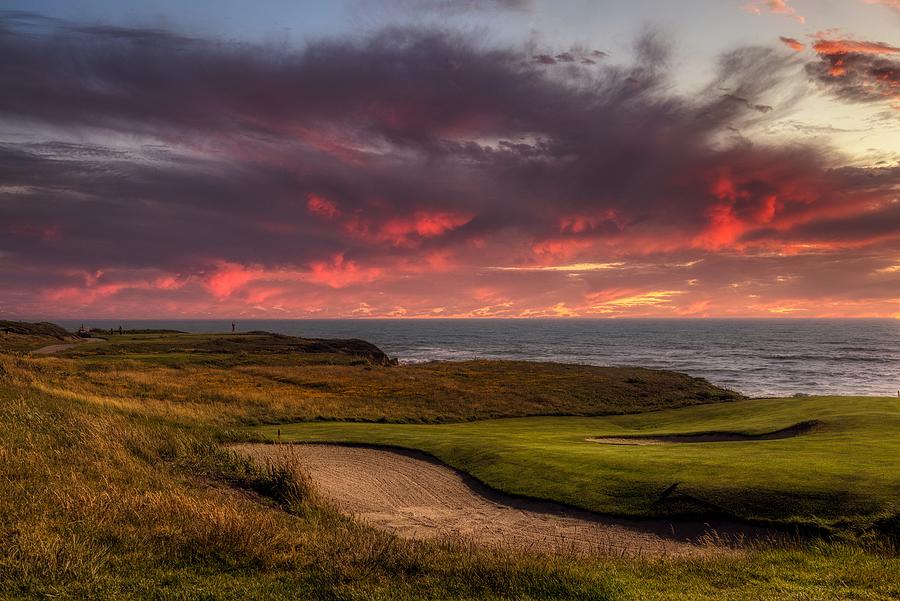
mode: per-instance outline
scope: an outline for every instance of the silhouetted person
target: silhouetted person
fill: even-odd
[[[123,332],[123,329],[121,325],[120,325],[118,329],[118,332],[121,336]]]
[[[233,334],[236,330],[236,324],[233,322],[232,321],[231,327]]]

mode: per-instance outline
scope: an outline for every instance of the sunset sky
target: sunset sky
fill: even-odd
[[[900,317],[900,0],[551,0],[95,1],[1,0],[0,9],[0,317],[15,318],[589,317],[811,317]]]

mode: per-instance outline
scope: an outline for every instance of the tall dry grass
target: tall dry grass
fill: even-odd
[[[199,405],[189,412],[172,412],[171,401],[114,397],[59,388],[43,379],[48,370],[62,369],[56,362],[0,355],[0,591],[12,596],[150,596],[167,573],[241,574],[261,590],[273,586],[324,598],[369,594],[389,598],[406,590],[412,599],[420,592],[457,590],[462,596],[547,590],[582,590],[585,585],[565,565],[549,558],[517,560],[450,547],[405,541],[351,522],[320,501],[295,466],[276,464],[261,467],[220,447],[215,426],[199,427],[205,419],[210,425],[221,421],[216,405]],[[230,595],[213,576],[203,586],[224,598]],[[588,589],[604,594],[606,584],[599,578]]]

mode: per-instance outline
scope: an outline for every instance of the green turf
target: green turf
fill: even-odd
[[[457,424],[415,425],[336,423],[304,423],[260,427],[256,431],[273,440],[280,428],[282,441],[337,441],[385,444],[423,450],[503,491],[559,501],[605,513],[640,516],[703,512],[709,507],[678,494],[657,503],[665,488],[680,482],[677,490],[743,518],[828,527],[867,526],[900,510],[900,399],[865,397],[821,397],[817,398],[749,400],[630,415],[599,417],[540,417],[493,420]],[[612,446],[586,441],[587,437],[732,431],[746,433],[766,433],[814,418],[822,423],[817,430],[790,439],[742,442],[682,443],[653,446]]]

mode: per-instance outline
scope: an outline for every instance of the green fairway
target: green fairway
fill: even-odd
[[[371,424],[336,422],[302,423],[256,428],[265,437],[274,441],[280,428],[282,441],[329,441],[386,444],[424,451],[502,491],[555,500],[604,513],[642,516],[708,512],[712,506],[744,518],[829,527],[868,526],[900,510],[900,399],[865,397],[822,397],[814,398],[753,400],[691,407],[640,414],[600,417],[534,417],[434,425]],[[810,419],[821,423],[812,431],[786,439],[731,442],[672,443],[648,446],[610,445],[587,441],[591,437],[714,432],[769,433]],[[660,500],[661,493],[677,482],[677,493]]]

